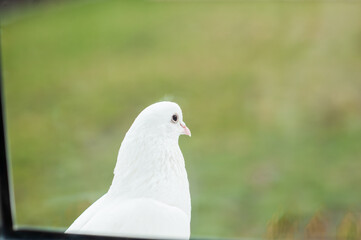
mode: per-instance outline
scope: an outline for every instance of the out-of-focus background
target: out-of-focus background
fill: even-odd
[[[139,112],[148,105],[161,100],[173,100],[182,107],[185,121],[192,131],[192,138],[181,137],[180,142],[189,176],[192,199],[192,237],[299,237],[319,235],[328,236],[358,236],[361,232],[361,3],[347,1],[144,1],[82,1],[49,1],[28,5],[19,4],[1,9],[1,52],[5,94],[8,134],[16,210],[16,226],[30,226],[65,229],[91,204],[106,192],[110,185],[119,147],[124,135]]]

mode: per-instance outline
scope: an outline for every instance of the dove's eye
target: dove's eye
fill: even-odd
[[[175,123],[178,121],[178,115],[176,114],[175,113],[172,117],[172,122]]]

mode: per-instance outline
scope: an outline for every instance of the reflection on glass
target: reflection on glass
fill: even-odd
[[[360,182],[361,130],[361,65],[360,42],[361,9],[358,3],[306,2],[300,3],[243,1],[239,2],[125,1],[65,1],[54,4],[44,2],[26,10],[21,5],[2,15],[1,53],[3,62],[6,108],[16,209],[16,225],[59,229],[64,232],[84,211],[107,191],[111,183],[119,147],[131,123],[145,107],[155,102],[166,100],[177,102],[181,106],[187,123],[192,131],[192,138],[180,137],[179,142],[186,164],[192,201],[191,237],[264,237],[268,238],[310,236],[356,236],[360,234],[361,193],[358,188]]]

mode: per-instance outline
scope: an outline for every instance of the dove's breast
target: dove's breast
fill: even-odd
[[[73,226],[66,231],[69,233],[75,233],[94,234],[105,235],[138,237],[157,238],[173,238],[188,239],[190,235],[190,220],[184,212],[177,208],[149,198],[143,198],[123,200],[116,198],[110,201],[106,201],[104,205],[97,209],[91,215],[87,214],[87,211],[91,211],[91,208],[83,213],[85,222],[80,226]]]
[[[114,178],[109,193],[113,195],[120,196],[126,199],[131,198],[148,198],[157,200],[171,206],[179,208],[190,217],[191,208],[189,184],[183,156],[177,142],[173,142],[164,140],[160,140],[156,138],[152,138],[130,139],[124,139],[118,155],[117,164],[114,173]]]

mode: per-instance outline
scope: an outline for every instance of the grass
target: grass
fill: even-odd
[[[241,237],[256,237],[275,236],[275,229],[303,229],[321,211],[327,216],[329,227],[325,230],[327,235],[348,234],[346,230],[337,230],[348,218],[351,211],[356,220],[360,218],[361,193],[358,189],[361,179],[361,83],[361,9],[359,3],[315,2],[244,1],[238,2],[84,1],[76,4],[68,2],[44,5],[31,9],[23,9],[3,17],[1,40],[7,119],[16,207],[16,222],[18,226],[37,226],[66,228],[88,206],[108,190],[119,146],[125,133],[134,119],[141,110],[152,103],[164,99],[175,100],[182,107],[185,121],[192,131],[192,138],[181,137],[180,142],[189,176],[192,199],[192,236]]]

